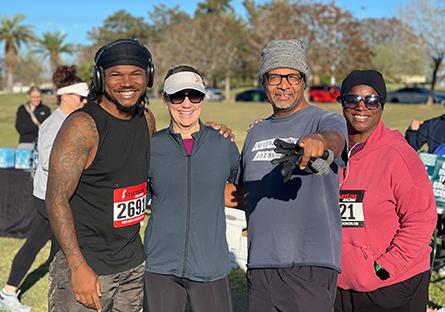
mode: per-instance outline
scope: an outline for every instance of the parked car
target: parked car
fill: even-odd
[[[55,94],[56,91],[54,87],[41,87],[40,90],[42,94],[47,95],[51,95]]]
[[[309,98],[311,102],[336,102],[337,97],[340,96],[340,92],[339,88],[335,85],[312,85],[309,89]]]
[[[427,88],[421,87],[407,87],[399,89],[393,92],[389,92],[387,95],[387,102],[398,103],[408,103],[413,104],[426,103],[429,95],[432,95],[433,101],[435,103],[445,104],[445,93],[433,91]]]
[[[263,102],[267,101],[267,98],[265,92],[262,88],[254,88],[256,89],[251,89],[238,93],[235,97],[235,101],[256,102]]]
[[[223,101],[225,100],[225,96],[223,91],[221,89],[215,88],[207,88],[206,90],[206,94],[205,99],[209,101]]]
[[[434,92],[433,101],[435,101],[435,103],[441,104],[445,104],[445,92]]]

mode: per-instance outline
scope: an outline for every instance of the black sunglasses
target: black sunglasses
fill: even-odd
[[[187,96],[191,103],[197,104],[201,102],[203,102],[202,101],[204,97],[206,95],[196,90],[183,90],[172,94],[166,94],[167,97],[172,104],[181,104]]]
[[[383,99],[381,96],[377,95],[368,95],[364,97],[358,96],[360,95],[351,94],[347,94],[342,96],[337,97],[337,102],[341,103],[344,108],[349,108],[354,109],[358,107],[361,101],[363,101],[367,109],[372,110],[374,110],[378,108],[383,104]]]

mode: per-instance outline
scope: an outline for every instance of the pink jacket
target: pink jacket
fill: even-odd
[[[347,168],[342,170],[340,190],[364,190],[363,209],[364,227],[343,227],[342,262],[342,270],[338,280],[338,286],[343,289],[352,289],[358,291],[370,291],[406,280],[430,268],[430,249],[429,244],[436,224],[437,214],[431,183],[428,178],[425,168],[415,151],[407,143],[399,131],[392,130],[385,128],[382,120],[364,145],[353,147]],[[376,276],[374,266],[375,261],[390,273],[390,278],[383,281]]]

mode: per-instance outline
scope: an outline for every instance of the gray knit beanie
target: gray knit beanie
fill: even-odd
[[[306,61],[303,43],[297,39],[292,39],[288,40],[274,40],[268,43],[262,51],[260,69],[258,75],[259,84],[263,84],[264,75],[270,71],[277,68],[289,68],[297,70],[304,74],[306,83],[310,77],[310,71]]]

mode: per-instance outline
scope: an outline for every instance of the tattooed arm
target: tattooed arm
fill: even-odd
[[[69,202],[77,187],[83,170],[90,165],[96,153],[98,142],[98,134],[94,120],[88,115],[84,113],[76,113],[67,119],[58,133],[53,146],[50,157],[47,191],[45,200],[50,222],[53,232],[61,247],[67,259],[71,272],[73,290],[76,300],[87,306],[101,310],[99,282],[96,275],[86,262],[79,247],[71,207]]]
[[[156,124],[155,119],[153,114],[149,109],[145,109],[144,114],[147,121],[149,132],[150,138],[156,130]]]

